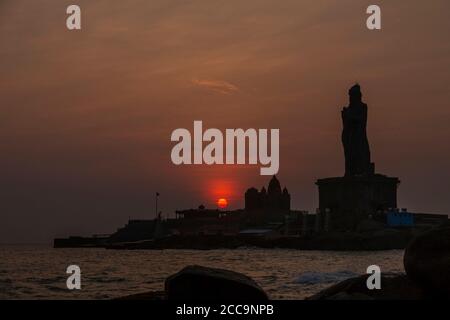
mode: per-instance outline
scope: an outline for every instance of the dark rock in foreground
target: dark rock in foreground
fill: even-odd
[[[308,300],[413,300],[424,299],[425,295],[422,289],[416,285],[404,274],[382,274],[381,279],[381,290],[374,289],[370,291],[367,287],[366,282],[369,275],[364,275],[357,277],[348,279],[332,286],[308,298]]]
[[[171,300],[194,301],[264,301],[268,300],[268,296],[258,284],[251,278],[243,274],[228,270],[192,265],[184,268],[179,272],[168,277],[165,282],[165,291],[160,291],[141,293],[118,298],[120,300]]]
[[[405,251],[404,258],[404,267],[409,278],[426,290],[433,296],[444,298],[450,298],[450,227],[444,227],[439,229],[431,230],[420,235],[413,239]]]
[[[253,279],[243,274],[228,270],[203,267],[194,265],[186,267],[177,273],[167,278],[165,282],[165,291],[169,300],[198,300],[209,301],[213,300],[217,301],[232,300],[269,300],[266,294],[262,289]]]

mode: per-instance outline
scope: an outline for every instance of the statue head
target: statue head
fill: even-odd
[[[362,95],[359,84],[357,82],[355,85],[350,88],[348,92],[349,96],[350,104],[357,103],[361,102]]]

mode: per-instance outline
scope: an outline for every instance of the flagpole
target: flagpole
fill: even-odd
[[[156,192],[155,201],[155,219],[159,218],[158,217],[158,198],[159,194],[160,193]]]

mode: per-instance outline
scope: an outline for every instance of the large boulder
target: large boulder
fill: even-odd
[[[409,278],[427,291],[429,295],[444,298],[450,298],[450,227],[446,226],[438,229],[431,230],[420,235],[413,239],[406,249],[404,256],[404,268]]]
[[[177,273],[167,278],[165,282],[165,289],[166,295],[169,300],[195,300],[208,301],[241,300],[248,300],[252,301],[261,300],[268,300],[267,295],[255,281],[246,275],[228,270],[204,267],[195,265],[191,266],[187,266]]]

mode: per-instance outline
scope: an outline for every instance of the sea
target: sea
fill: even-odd
[[[165,278],[188,265],[199,265],[227,269],[243,273],[253,278],[268,294],[271,299],[303,299],[345,279],[366,273],[367,267],[371,265],[379,266],[382,272],[404,272],[403,263],[403,250],[375,251],[367,252],[307,251],[279,249],[242,248],[231,250],[112,250],[95,248],[91,249],[57,249],[47,246],[6,245],[0,247],[0,299],[110,299],[143,292],[163,290]],[[81,271],[81,290],[67,290],[66,281],[69,276],[66,272],[68,265],[78,265]]]

